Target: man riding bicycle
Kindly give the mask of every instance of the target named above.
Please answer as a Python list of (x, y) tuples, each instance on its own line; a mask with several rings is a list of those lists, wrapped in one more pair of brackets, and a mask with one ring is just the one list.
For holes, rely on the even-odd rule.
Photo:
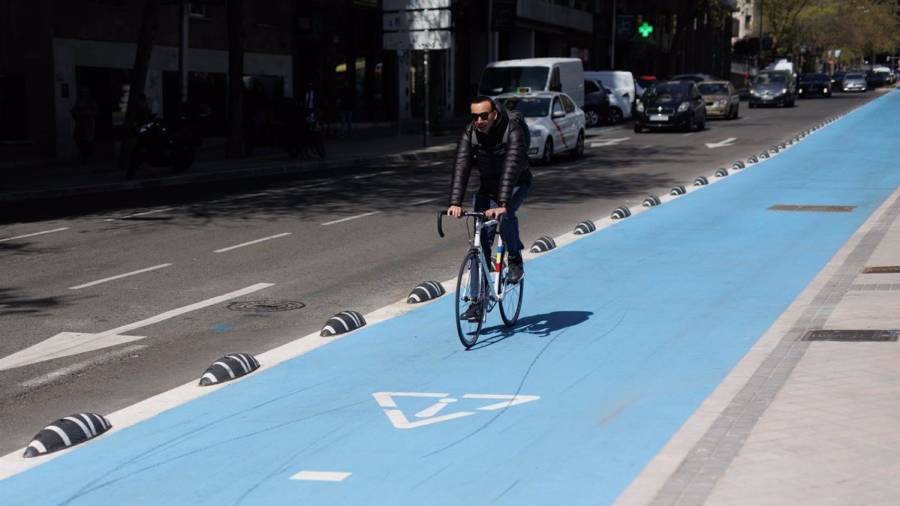
[[(477, 165), (480, 175), (480, 187), (474, 196), (473, 209), (477, 212), (484, 212), (489, 219), (502, 219), (501, 234), (508, 253), (508, 278), (511, 283), (518, 283), (524, 275), (521, 251), (524, 247), (520, 239), (516, 212), (525, 200), (532, 181), (527, 152), (530, 142), (529, 131), (520, 113), (508, 111), (489, 97), (479, 96), (470, 103), (471, 121), (465, 128), (458, 145), (451, 187), (448, 215), (460, 218), (463, 213), (462, 205), (472, 166)], [(480, 237), (485, 255), (491, 255), (494, 232), (487, 231)], [(459, 317), (465, 319), (479, 318), (480, 305), (473, 304)]]

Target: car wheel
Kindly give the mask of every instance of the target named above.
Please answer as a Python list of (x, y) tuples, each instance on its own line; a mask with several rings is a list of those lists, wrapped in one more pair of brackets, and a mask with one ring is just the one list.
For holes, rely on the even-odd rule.
[(551, 137), (548, 137), (545, 143), (543, 155), (541, 159), (542, 164), (549, 164), (552, 162), (553, 154), (553, 141)]
[(643, 128), (640, 124), (636, 123), (634, 125), (634, 132), (637, 133), (641, 133), (643, 132)]
[(748, 107), (751, 109), (755, 108), (755, 105), (752, 103), (748, 103)]
[(697, 124), (697, 131), (701, 131), (705, 130), (706, 126), (706, 120), (705, 115)]
[(584, 131), (579, 131), (579, 132), (575, 148), (571, 151), (571, 159), (576, 160), (582, 157), (584, 153), (584, 144), (585, 140), (584, 135)]
[(598, 111), (594, 108), (584, 109), (586, 124), (587, 127), (593, 127), (597, 126), (600, 122), (600, 116)]
[(617, 107), (613, 107), (610, 112), (610, 116), (612, 124), (616, 124), (620, 123), (623, 119), (623, 114), (621, 110)]
[(739, 111), (739, 105), (735, 107), (734, 114), (732, 118), (733, 119), (738, 119), (739, 117), (740, 112)]

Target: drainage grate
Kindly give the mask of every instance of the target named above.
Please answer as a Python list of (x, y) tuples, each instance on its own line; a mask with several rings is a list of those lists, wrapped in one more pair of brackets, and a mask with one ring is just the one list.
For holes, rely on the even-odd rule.
[(897, 342), (900, 331), (896, 330), (811, 330), (806, 333), (802, 339), (804, 341), (824, 341), (847, 342)]
[(226, 306), (228, 310), (240, 312), (278, 312), (295, 310), (305, 307), (304, 303), (297, 301), (282, 301), (265, 299), (256, 301), (240, 301), (231, 303)]
[(900, 273), (900, 266), (874, 266), (870, 267), (866, 267), (861, 273), (868, 274), (877, 274), (896, 273)]
[(775, 211), (813, 212), (852, 212), (856, 206), (835, 206), (813, 205), (774, 205), (767, 209)]

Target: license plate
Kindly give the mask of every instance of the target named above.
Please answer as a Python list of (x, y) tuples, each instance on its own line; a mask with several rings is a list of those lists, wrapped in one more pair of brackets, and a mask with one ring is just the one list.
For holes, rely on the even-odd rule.
[(769, 96), (765, 96), (761, 98), (763, 98), (763, 100), (771, 100), (774, 98)]
[(656, 114), (650, 116), (650, 121), (668, 121), (669, 117), (668, 115)]

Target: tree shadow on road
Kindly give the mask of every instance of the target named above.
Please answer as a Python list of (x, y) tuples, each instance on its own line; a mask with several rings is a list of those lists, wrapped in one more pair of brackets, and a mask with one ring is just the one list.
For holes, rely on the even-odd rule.
[(501, 324), (481, 329), (481, 340), (469, 350), (476, 350), (496, 344), (510, 337), (527, 335), (541, 338), (548, 337), (559, 331), (582, 324), (588, 320), (594, 313), (586, 311), (553, 311), (555, 312), (520, 317), (516, 324), (509, 326)]
[(26, 315), (41, 316), (46, 314), (45, 310), (58, 307), (64, 304), (63, 298), (59, 297), (29, 297), (20, 293), (17, 290), (8, 288), (0, 288), (0, 316), (15, 315)]

